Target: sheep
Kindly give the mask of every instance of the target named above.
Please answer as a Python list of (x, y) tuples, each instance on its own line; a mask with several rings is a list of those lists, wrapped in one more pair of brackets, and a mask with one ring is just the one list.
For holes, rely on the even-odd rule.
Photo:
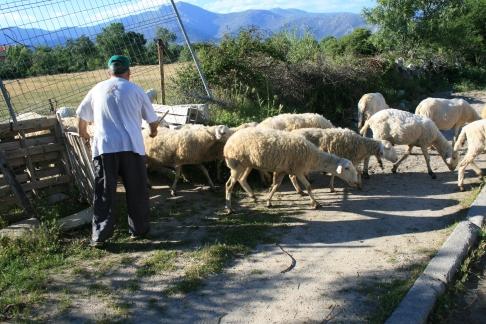
[(358, 103), (358, 129), (362, 128), (366, 120), (367, 120), (375, 113), (381, 110), (390, 109), (386, 102), (382, 94), (377, 92), (378, 93), (367, 93), (363, 95), (360, 99)]
[(60, 116), (61, 118), (74, 117), (76, 116), (76, 109), (73, 107), (60, 107), (60, 108), (56, 110), (56, 114)]
[(232, 213), (231, 196), (234, 186), (237, 181), (255, 202), (255, 196), (246, 179), (253, 168), (274, 173), (272, 186), (267, 198), (267, 207), (271, 207), (271, 199), (286, 174), (292, 175), (292, 182), (299, 180), (303, 183), (310, 198), (312, 207), (317, 208), (319, 205), (313, 197), (310, 184), (305, 177), (306, 173), (313, 171), (322, 171), (329, 172), (342, 178), (352, 186), (356, 186), (358, 182), (358, 173), (350, 161), (328, 153), (322, 152), (313, 144), (300, 135), (278, 130), (255, 127), (240, 130), (231, 136), (224, 147), (224, 155), (227, 166), (231, 169), (231, 174), (226, 184), (226, 213)]
[(152, 88), (145, 91), (146, 94), (149, 98), (152, 103), (157, 99), (157, 91), (154, 89)]
[(454, 127), (454, 136), (452, 142), (452, 147), (459, 133), (460, 128), (466, 124), (480, 119), (480, 117), (473, 107), (466, 101), (462, 99), (427, 98), (421, 101), (415, 110), (415, 114), (427, 117), (433, 120), (437, 127), (441, 130), (448, 130)]
[(481, 117), (482, 119), (486, 119), (486, 104), (485, 104), (481, 111)]
[(395, 109), (386, 109), (376, 113), (367, 120), (360, 131), (361, 135), (365, 135), (369, 127), (373, 132), (373, 138), (390, 141), (393, 144), (402, 145), (408, 145), (408, 151), (393, 165), (392, 172), (396, 173), (398, 167), (403, 160), (409, 156), (414, 146), (420, 147), (422, 151), (427, 165), (428, 173), (434, 180), (436, 177), (430, 166), (430, 158), (427, 149), (430, 146), (434, 147), (438, 152), (450, 170), (453, 171), (457, 165), (457, 153), (453, 151), (451, 144), (445, 138), (432, 120), (426, 117)]
[(210, 187), (214, 190), (214, 185), (206, 169), (201, 163), (214, 160), (214, 156), (207, 154), (218, 141), (224, 140), (229, 132), (229, 128), (223, 125), (213, 126), (191, 125), (177, 130), (161, 127), (159, 127), (157, 136), (153, 138), (149, 136), (149, 130), (146, 129), (142, 131), (146, 153), (148, 166), (150, 168), (161, 166), (170, 166), (175, 168), (176, 174), (174, 181), (171, 187), (171, 195), (176, 196), (176, 186), (181, 173), (181, 166), (189, 164), (197, 164), (208, 180)]
[[(396, 152), (389, 141), (379, 141), (363, 137), (350, 129), (336, 128), (323, 129), (311, 128), (304, 128), (295, 130), (291, 132), (302, 136), (325, 152), (331, 153), (346, 159), (350, 160), (357, 169), (360, 162), (373, 155), (381, 162), (382, 157), (394, 163), (398, 160)], [(332, 174), (330, 184), (330, 191), (334, 193), (334, 176)], [(358, 185), (361, 186), (361, 179)], [(368, 175), (366, 170), (365, 177)], [(365, 169), (367, 170), (367, 165), (365, 165)]]
[(312, 127), (319, 128), (334, 128), (333, 124), (328, 120), (319, 114), (312, 113), (292, 114), (288, 113), (286, 114), (282, 114), (275, 116), (266, 118), (266, 119), (259, 123), (257, 127), (265, 128), (269, 128), (281, 130), (291, 131), (295, 129)]
[(458, 165), (458, 186), (461, 192), (465, 190), (463, 184), (464, 178), (465, 168), (470, 164), (476, 174), (480, 177), (483, 175), (481, 170), (474, 161), (477, 156), (482, 153), (486, 146), (486, 119), (480, 119), (482, 120), (475, 121), (463, 127), (463, 128), (459, 135), (454, 147), (454, 151), (458, 151), (463, 146), (465, 141), (467, 140), (467, 151), (464, 157)]

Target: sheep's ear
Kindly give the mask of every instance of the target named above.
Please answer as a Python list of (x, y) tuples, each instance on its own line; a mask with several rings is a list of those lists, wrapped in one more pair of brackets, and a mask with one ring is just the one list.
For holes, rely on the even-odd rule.
[(384, 147), (387, 149), (391, 149), (393, 147), (391, 143), (387, 141), (386, 140)]
[(226, 126), (222, 125), (218, 125), (215, 129), (215, 138), (218, 140), (220, 140), (223, 136), (224, 135)]
[(337, 175), (338, 174), (342, 174), (343, 170), (343, 166), (340, 164), (339, 164), (336, 170)]

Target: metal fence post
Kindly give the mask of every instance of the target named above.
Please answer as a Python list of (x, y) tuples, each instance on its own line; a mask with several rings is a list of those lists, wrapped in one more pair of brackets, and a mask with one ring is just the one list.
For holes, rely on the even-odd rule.
[(15, 126), (17, 125), (17, 120), (15, 112), (11, 103), (10, 97), (7, 90), (4, 85), (3, 81), (0, 77), (0, 88), (5, 101), (10, 114), (12, 120)]
[(204, 74), (200, 66), (200, 63), (193, 49), (181, 19), (178, 11), (174, 2), (174, 0), (170, 0), (176, 16), (178, 22), (189, 50), (194, 61), (198, 72), (203, 83), (204, 87), (209, 99), (212, 99), (212, 95), (209, 88)]

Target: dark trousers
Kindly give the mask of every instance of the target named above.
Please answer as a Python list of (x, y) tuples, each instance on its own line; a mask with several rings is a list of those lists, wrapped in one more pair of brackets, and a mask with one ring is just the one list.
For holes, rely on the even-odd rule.
[(104, 241), (113, 235), (116, 218), (114, 214), (115, 208), (115, 199), (118, 175), (120, 176), (125, 187), (128, 216), (129, 232), (134, 235), (139, 236), (149, 233), (149, 199), (147, 181), (147, 172), (145, 164), (145, 157), (132, 152), (118, 152), (114, 153), (103, 154), (94, 158), (93, 162), (94, 166), (95, 178), (94, 211), (92, 223), (92, 240), (98, 242)]

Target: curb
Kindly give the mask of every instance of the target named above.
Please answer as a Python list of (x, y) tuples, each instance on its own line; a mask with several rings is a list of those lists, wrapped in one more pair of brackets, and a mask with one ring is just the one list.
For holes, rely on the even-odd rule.
[(467, 220), (460, 222), (439, 250), (435, 257), (429, 263), (424, 271), (415, 282), (406, 295), (392, 314), (385, 323), (387, 324), (404, 323), (426, 323), (429, 315), (433, 309), (438, 297), (444, 293), (446, 286), (450, 283), (468, 252), (470, 247), (476, 243), (481, 228), (484, 223), (484, 217), (486, 214), (486, 187), (484, 187), (470, 208), (467, 215)]

